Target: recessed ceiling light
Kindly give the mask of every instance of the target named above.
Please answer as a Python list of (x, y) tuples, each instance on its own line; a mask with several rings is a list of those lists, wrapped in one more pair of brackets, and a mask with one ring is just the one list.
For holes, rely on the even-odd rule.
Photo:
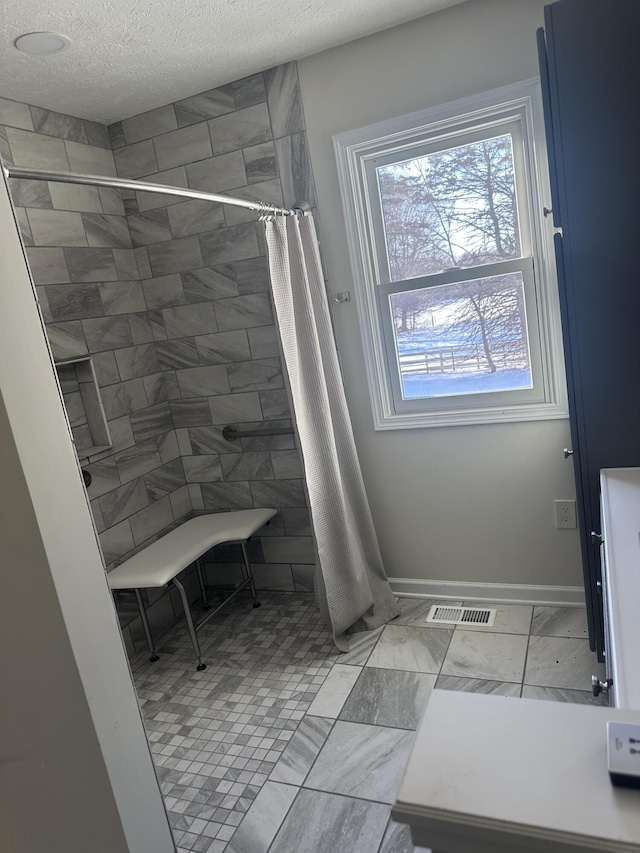
[(26, 53), (40, 55), (62, 52), (71, 42), (65, 37), (57, 34), (46, 32), (34, 32), (21, 35), (15, 39), (14, 44), (17, 49)]

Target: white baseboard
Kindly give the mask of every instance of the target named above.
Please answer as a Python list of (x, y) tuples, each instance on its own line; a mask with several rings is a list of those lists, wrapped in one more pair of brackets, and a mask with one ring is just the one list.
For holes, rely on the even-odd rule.
[(413, 598), (446, 599), (457, 601), (480, 601), (516, 604), (552, 606), (585, 606), (585, 596), (583, 587), (512, 584), (484, 583), (397, 578), (389, 578), (390, 585), (395, 594)]

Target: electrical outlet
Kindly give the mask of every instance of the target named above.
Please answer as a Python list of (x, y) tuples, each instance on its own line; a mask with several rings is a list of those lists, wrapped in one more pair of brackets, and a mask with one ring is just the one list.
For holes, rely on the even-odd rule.
[(571, 529), (576, 528), (577, 524), (576, 517), (576, 504), (575, 500), (554, 500), (555, 514), (555, 527), (558, 529)]

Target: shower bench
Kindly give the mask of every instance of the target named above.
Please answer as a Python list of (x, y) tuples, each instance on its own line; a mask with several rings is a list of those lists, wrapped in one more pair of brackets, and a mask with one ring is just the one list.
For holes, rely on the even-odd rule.
[[(253, 576), (246, 550), (246, 541), (277, 514), (277, 510), (271, 507), (200, 515), (183, 523), (108, 573), (107, 578), (111, 590), (131, 589), (135, 591), (143, 627), (153, 662), (158, 659), (140, 589), (163, 587), (171, 583), (175, 586), (180, 595), (190, 636), (197, 662), (197, 670), (205, 670), (197, 635), (197, 630), (240, 592), (249, 585), (253, 598), (253, 607), (259, 607)], [(195, 626), (193, 620), (185, 588), (176, 576), (195, 562), (205, 610), (210, 610), (207, 597), (201, 557), (212, 548), (223, 543), (237, 543), (241, 545), (246, 575), (239, 587)]]

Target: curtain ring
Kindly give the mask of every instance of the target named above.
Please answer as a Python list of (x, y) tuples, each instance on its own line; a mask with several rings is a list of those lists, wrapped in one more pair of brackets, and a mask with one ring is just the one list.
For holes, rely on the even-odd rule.
[(259, 221), (264, 222), (273, 220), (275, 217), (275, 213), (272, 208), (272, 206), (264, 202), (260, 201), (258, 203), (260, 212), (259, 217)]

